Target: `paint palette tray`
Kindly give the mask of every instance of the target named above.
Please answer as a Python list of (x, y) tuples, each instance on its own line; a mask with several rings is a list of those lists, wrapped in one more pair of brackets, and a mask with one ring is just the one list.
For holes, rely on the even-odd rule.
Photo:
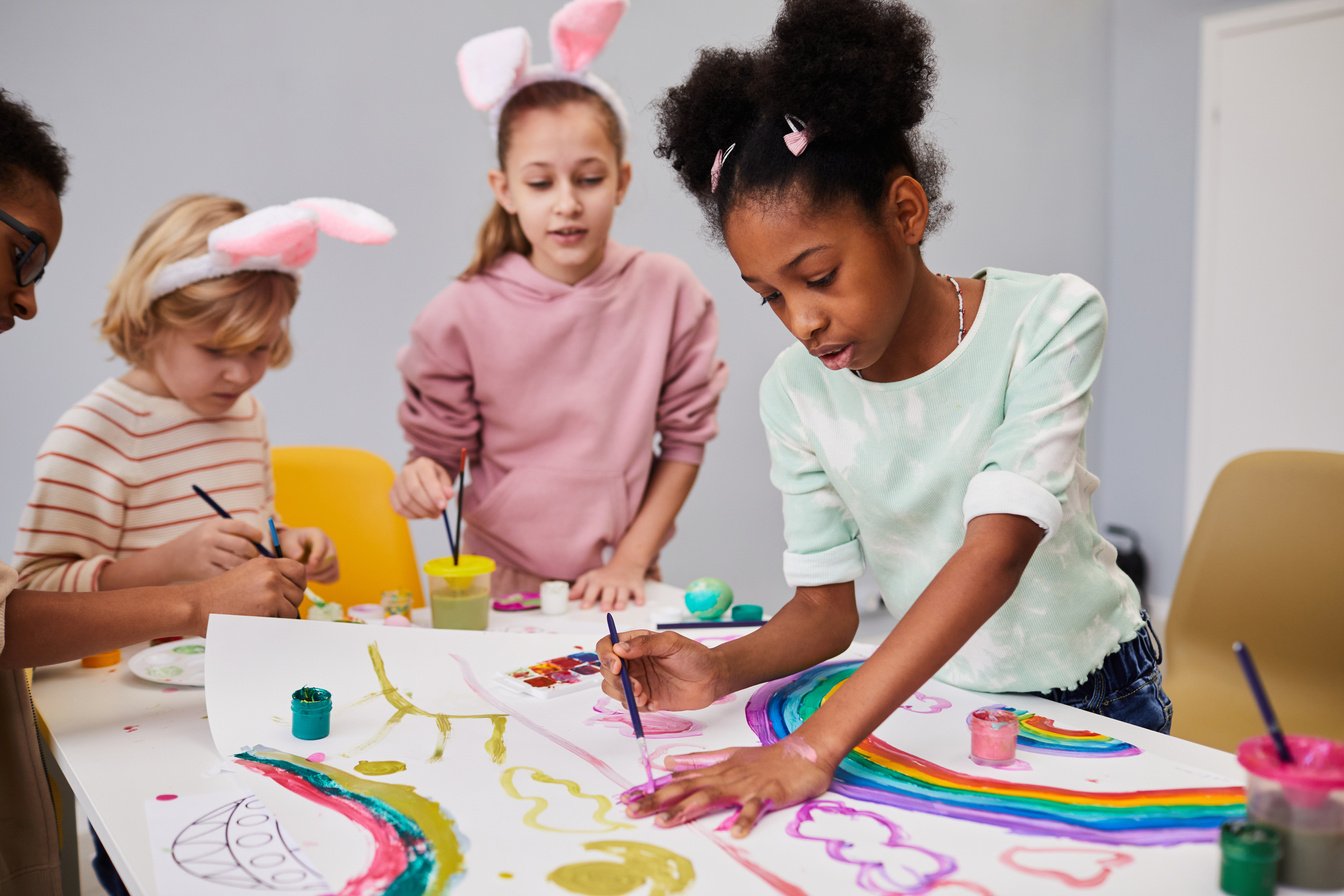
[(599, 658), (595, 652), (581, 651), (541, 660), (499, 674), (496, 679), (508, 689), (539, 698), (547, 698), (585, 691), (600, 684), (601, 680)]

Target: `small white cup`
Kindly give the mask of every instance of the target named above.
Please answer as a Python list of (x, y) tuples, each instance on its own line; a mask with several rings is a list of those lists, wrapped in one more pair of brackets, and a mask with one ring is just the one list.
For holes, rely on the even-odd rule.
[(546, 581), (541, 583), (540, 590), (540, 607), (543, 614), (550, 615), (561, 615), (567, 613), (569, 602), (570, 583), (563, 581)]

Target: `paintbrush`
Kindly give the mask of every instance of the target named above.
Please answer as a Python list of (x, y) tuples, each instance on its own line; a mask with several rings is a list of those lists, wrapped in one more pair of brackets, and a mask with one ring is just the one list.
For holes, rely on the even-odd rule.
[[(640, 748), (643, 764), (646, 771), (649, 793), (653, 792), (655, 787), (647, 744), (638, 708), (635, 701), (626, 662), (622, 660), (620, 674), (634, 733)], [(619, 643), (619, 637), (612, 613), (607, 613), (606, 618), (610, 636), (613, 647)]]
[[(221, 517), (225, 519), (233, 519), (230, 513), (220, 505), (203, 489), (197, 485), (192, 484), (191, 489), (204, 501)], [(269, 558), (273, 556), (269, 550), (260, 543), (255, 541), (251, 542), (261, 555)]]
[(1248, 648), (1239, 640), (1233, 646), (1258, 707), (1280, 759), (1285, 764), (1294, 764), (1294, 759), (1282, 732)]
[(451, 538), (451, 542), (453, 550), (454, 566), (458, 566), (460, 554), (463, 499), (463, 491), (468, 462), (468, 451), (465, 447), (461, 449), (459, 472), (457, 484), (457, 508), (456, 531), (455, 536)]
[[(270, 544), (276, 551), (276, 557), (282, 557), (286, 556), (280, 550), (280, 532), (276, 532), (276, 517), (271, 517), (265, 522), (270, 528)], [(321, 607), (327, 606), (327, 603), (313, 592), (312, 588), (304, 588), (304, 596)], [(305, 553), (304, 559), (306, 559), (306, 550)]]

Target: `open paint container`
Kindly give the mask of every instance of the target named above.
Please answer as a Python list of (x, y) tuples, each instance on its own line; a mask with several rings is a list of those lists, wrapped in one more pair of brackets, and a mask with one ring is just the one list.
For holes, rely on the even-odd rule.
[(455, 564), (452, 557), (443, 557), (430, 560), (423, 567), (428, 579), (432, 624), (434, 628), (485, 630), (488, 626), (491, 577), (496, 565), (492, 559), (484, 556), (461, 554)]
[(1247, 814), (1250, 821), (1276, 829), (1282, 837), (1282, 858), (1279, 868), (1279, 882), (1290, 886), (1326, 890), (1344, 887), (1344, 743), (1308, 736), (1286, 736), (1293, 763), (1282, 763), (1270, 736), (1264, 735), (1241, 742), (1237, 752), (1238, 761), (1247, 771)]

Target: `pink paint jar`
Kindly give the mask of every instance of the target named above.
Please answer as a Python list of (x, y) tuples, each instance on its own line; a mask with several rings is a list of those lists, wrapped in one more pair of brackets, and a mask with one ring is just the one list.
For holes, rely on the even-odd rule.
[(1247, 813), (1249, 820), (1278, 830), (1281, 836), (1283, 850), (1278, 875), (1281, 884), (1309, 889), (1330, 890), (1344, 887), (1344, 743), (1310, 736), (1286, 736), (1293, 763), (1287, 765), (1280, 760), (1270, 736), (1264, 735), (1241, 742), (1236, 756), (1247, 772)]
[(987, 707), (973, 711), (967, 720), (971, 736), (971, 759), (979, 764), (995, 766), (1005, 766), (1014, 762), (1020, 721), (1015, 713), (1001, 708)]

